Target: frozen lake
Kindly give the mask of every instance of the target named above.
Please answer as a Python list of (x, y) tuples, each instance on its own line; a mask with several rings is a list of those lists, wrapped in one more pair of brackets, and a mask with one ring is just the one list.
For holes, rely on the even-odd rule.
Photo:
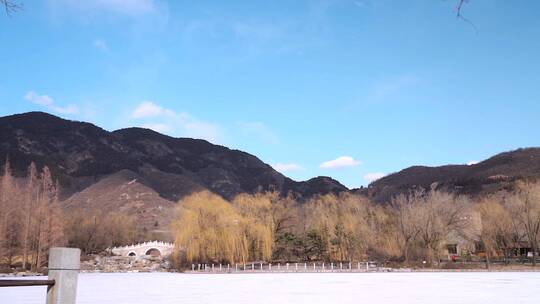
[[(379, 304), (396, 303), (475, 303), (538, 303), (540, 292), (540, 273), (356, 273), (337, 273), (311, 274), (307, 273), (269, 274), (197, 274), (141, 273), (117, 274), (80, 274), (79, 279), (78, 304), (161, 303), (187, 304), (196, 303), (363, 303), (375, 303)], [(45, 287), (11, 287), (0, 289), (0, 304), (45, 303)]]

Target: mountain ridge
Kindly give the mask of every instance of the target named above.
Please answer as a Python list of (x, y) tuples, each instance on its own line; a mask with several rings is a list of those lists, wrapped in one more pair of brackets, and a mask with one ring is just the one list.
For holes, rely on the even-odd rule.
[(491, 193), (510, 187), (516, 180), (540, 178), (540, 147), (528, 147), (500, 153), (476, 164), (468, 165), (446, 165), (433, 167), (423, 166), (412, 166), (386, 176), (373, 182), (366, 188), (351, 191), (364, 194), (379, 202), (388, 202), (392, 196), (419, 188), (425, 189), (436, 188), (441, 190), (474, 196)]
[(277, 191), (284, 195), (291, 193), (300, 198), (308, 198), (314, 195), (349, 191), (367, 196), (377, 202), (386, 203), (395, 195), (420, 188), (424, 189), (435, 188), (460, 194), (480, 195), (497, 191), (509, 186), (516, 180), (534, 178), (540, 178), (540, 148), (534, 147), (500, 153), (479, 163), (471, 165), (447, 165), (435, 167), (421, 166), (412, 166), (384, 177), (363, 188), (350, 190), (337, 181), (329, 177), (315, 177), (305, 181), (295, 181), (278, 172), (255, 156), (243, 151), (228, 148), (199, 139), (171, 137), (148, 129), (134, 127), (108, 131), (90, 123), (68, 120), (42, 112), (30, 112), (0, 117), (0, 165), (8, 158), (15, 173), (22, 177), (31, 161), (41, 167), (47, 164), (62, 186), (61, 198), (65, 200), (105, 178), (123, 170), (128, 170), (163, 199), (175, 202), (195, 191), (209, 190), (229, 199), (240, 193), (253, 193), (263, 191)]
[(24, 175), (27, 167), (33, 161), (40, 167), (47, 165), (61, 184), (64, 198), (71, 196), (103, 178), (122, 170), (129, 170), (140, 175), (165, 199), (176, 201), (194, 191), (206, 189), (228, 198), (244, 192), (252, 193), (260, 191), (276, 190), (284, 194), (291, 193), (301, 196), (349, 191), (346, 187), (329, 177), (318, 177), (305, 181), (295, 181), (278, 172), (255, 156), (245, 152), (218, 145), (199, 139), (171, 137), (148, 129), (134, 127), (108, 131), (90, 123), (68, 120), (43, 112), (30, 112), (0, 117), (0, 155), (2, 163), (8, 157), (16, 174)]

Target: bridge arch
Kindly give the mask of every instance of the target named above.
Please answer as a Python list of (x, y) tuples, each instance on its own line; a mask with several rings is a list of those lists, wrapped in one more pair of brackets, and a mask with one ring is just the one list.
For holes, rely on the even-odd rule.
[(156, 247), (152, 247), (147, 250), (146, 249), (145, 255), (154, 256), (152, 257), (157, 257), (162, 255), (161, 251), (157, 248)]

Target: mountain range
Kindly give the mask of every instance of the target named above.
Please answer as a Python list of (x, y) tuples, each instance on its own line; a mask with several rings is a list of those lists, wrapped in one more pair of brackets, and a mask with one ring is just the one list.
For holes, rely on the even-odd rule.
[(170, 137), (145, 128), (128, 128), (109, 132), (90, 123), (66, 120), (43, 112), (31, 112), (0, 117), (0, 165), (8, 158), (16, 176), (24, 176), (30, 163), (35, 162), (38, 167), (48, 166), (61, 186), (61, 198), (66, 208), (83, 208), (125, 212), (136, 214), (148, 225), (158, 222), (160, 218), (167, 217), (177, 201), (193, 192), (206, 189), (229, 199), (238, 194), (272, 190), (285, 194), (291, 193), (301, 199), (320, 194), (337, 193), (349, 191), (367, 196), (380, 203), (387, 202), (392, 196), (418, 188), (437, 188), (462, 194), (479, 195), (496, 191), (508, 186), (519, 179), (540, 177), (540, 148), (527, 148), (499, 154), (475, 165), (451, 165), (436, 167), (414, 166), (382, 178), (363, 188), (350, 190), (331, 177), (316, 177), (306, 181), (295, 181), (278, 172), (253, 155), (198, 139)]

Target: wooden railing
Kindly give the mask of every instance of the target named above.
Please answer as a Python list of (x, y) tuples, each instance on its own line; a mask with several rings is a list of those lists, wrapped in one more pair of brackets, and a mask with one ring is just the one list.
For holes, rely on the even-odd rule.
[(80, 250), (75, 248), (50, 248), (48, 268), (49, 267), (48, 279), (44, 280), (28, 280), (24, 279), (18, 280), (8, 280), (0, 279), (0, 287), (15, 287), (38, 286), (47, 286), (47, 304), (75, 304), (76, 300), (76, 295), (78, 276), (80, 265)]
[(54, 286), (55, 284), (55, 280), (2, 280), (4, 279), (0, 280), (0, 287), (16, 287), (35, 286)]

